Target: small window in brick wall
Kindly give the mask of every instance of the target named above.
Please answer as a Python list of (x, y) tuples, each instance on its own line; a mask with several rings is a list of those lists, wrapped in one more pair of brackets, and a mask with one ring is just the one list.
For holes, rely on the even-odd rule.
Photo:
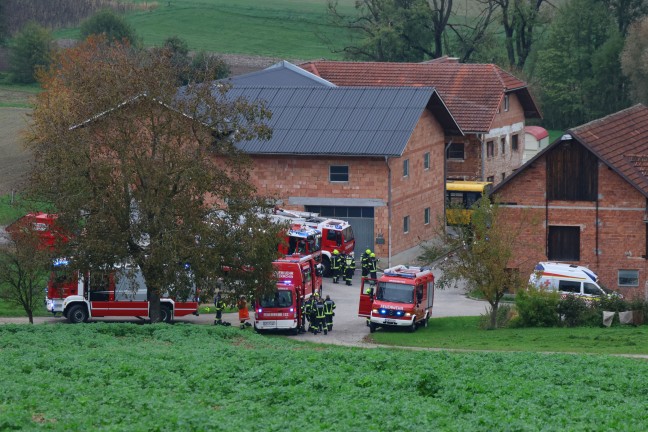
[(493, 141), (489, 141), (486, 143), (487, 151), (487, 157), (494, 157), (494, 143)]
[(427, 225), (430, 223), (430, 209), (429, 207), (424, 209), (424, 224)]
[(639, 270), (618, 270), (618, 285), (621, 286), (631, 287), (635, 287), (639, 286)]
[(512, 151), (517, 151), (519, 147), (519, 135), (515, 134), (511, 136), (511, 145)]
[(423, 162), (424, 170), (429, 170), (430, 166), (430, 153), (428, 152), (427, 151), (424, 155), (424, 160)]
[(501, 145), (501, 155), (504, 156), (506, 151), (506, 137), (501, 137), (500, 141)]
[(403, 177), (408, 177), (409, 175), (409, 160), (407, 159), (406, 158), (403, 162)]
[(465, 160), (465, 156), (464, 143), (453, 143), (451, 144), (450, 144), (447, 150), (447, 156), (446, 154), (447, 159)]
[(403, 231), (404, 233), (408, 233), (409, 232), (410, 218), (409, 216), (405, 216), (403, 219)]
[(331, 165), (329, 171), (329, 182), (349, 182), (349, 169), (347, 165)]

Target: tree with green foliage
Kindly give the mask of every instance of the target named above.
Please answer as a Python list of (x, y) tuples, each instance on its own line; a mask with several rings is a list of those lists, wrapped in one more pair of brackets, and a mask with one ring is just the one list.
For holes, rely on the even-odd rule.
[(27, 84), (36, 82), (36, 73), (38, 69), (48, 66), (50, 61), (52, 48), (52, 39), (49, 31), (35, 23), (31, 22), (24, 27), (10, 42), (10, 46), (9, 57), (11, 80), (16, 83), (22, 83)]
[[(177, 72), (170, 51), (152, 53), (115, 42), (109, 45), (105, 39), (90, 38), (83, 43), (58, 55), (50, 70), (40, 76), (44, 91), (38, 95), (29, 142), (36, 158), (30, 190), (52, 202), (60, 212), (58, 221), (66, 231), (78, 233), (68, 242), (74, 267), (93, 271), (104, 270), (120, 263), (131, 263), (138, 266), (145, 280), (151, 305), (150, 316), (153, 323), (160, 319), (160, 295), (179, 295), (194, 281), (205, 299), (212, 295), (218, 280), (224, 276), (231, 293), (250, 295), (275, 289), (272, 262), (276, 257), (279, 226), (266, 219), (255, 217), (256, 209), (265, 201), (257, 196), (250, 179), (250, 160), (236, 146), (237, 141), (270, 136), (265, 120), (270, 116), (262, 104), (228, 96), (228, 86), (214, 86), (211, 81), (192, 82), (178, 90)], [(213, 76), (214, 71), (206, 69), (204, 77)], [(182, 270), (189, 263), (190, 273)]]
[(623, 46), (623, 42), (612, 18), (604, 6), (596, 0), (571, 0), (561, 6), (550, 26), (547, 40), (538, 56), (536, 68), (536, 77), (540, 82), (545, 124), (552, 129), (561, 129), (581, 124), (627, 107), (628, 101), (625, 80), (622, 74), (619, 57)]
[(490, 304), (490, 328), (497, 328), (497, 318), (500, 302), (505, 294), (525, 285), (523, 278), (519, 273), (509, 267), (513, 260), (513, 252), (524, 244), (521, 232), (536, 223), (526, 214), (514, 221), (506, 220), (498, 203), (492, 201), (487, 197), (483, 197), (473, 205), (469, 224), (446, 228), (445, 221), (439, 221), (436, 241), (428, 245), (422, 245), (423, 252), (419, 259), (428, 263), (436, 263), (436, 267), (441, 271), (441, 276), (435, 279), (436, 286), (442, 289), (455, 286), (460, 282), (465, 282), (467, 290), (480, 296)]
[(640, 20), (648, 14), (648, 2), (644, 0), (600, 0), (612, 14), (617, 24), (617, 28), (620, 34), (624, 37), (626, 36), (632, 24)]
[[(231, 73), (228, 65), (220, 56), (201, 50), (192, 57), (191, 64), (191, 79), (196, 80), (202, 77), (208, 78), (214, 80), (225, 78)], [(205, 73), (209, 71), (210, 76), (206, 76)]]
[(6, 6), (4, 2), (0, 2), (0, 46), (4, 46), (8, 37), (7, 23)]
[(23, 228), (13, 231), (9, 238), (9, 244), (0, 249), (0, 298), (3, 300), (23, 308), (31, 324), (33, 323), (34, 310), (38, 307), (42, 307), (45, 294), (43, 290), (46, 284), (52, 257), (52, 252), (41, 247), (38, 236), (31, 230)]
[[(447, 23), (447, 9), (432, 11), (426, 0), (363, 0), (355, 2), (356, 16), (351, 16), (340, 13), (337, 0), (328, 0), (328, 15), (332, 25), (350, 30), (357, 39), (351, 40), (349, 44), (341, 49), (334, 47), (334, 52), (344, 52), (346, 57), (357, 60), (405, 62), (423, 61), (426, 57), (435, 58), (442, 55), (441, 36), (445, 27), (436, 29), (432, 24), (437, 20)], [(447, 5), (446, 0), (441, 0), (442, 5)], [(439, 45), (435, 45), (438, 35)]]
[(85, 39), (92, 35), (104, 35), (107, 41), (111, 43), (116, 42), (123, 42), (125, 41), (131, 45), (137, 45), (139, 42), (134, 28), (126, 22), (124, 18), (113, 11), (109, 9), (104, 9), (83, 22), (80, 27), (80, 32), (83, 39)]
[(623, 72), (630, 82), (630, 93), (633, 101), (637, 103), (642, 103), (648, 106), (648, 17), (632, 25), (626, 38), (621, 58), (621, 63)]

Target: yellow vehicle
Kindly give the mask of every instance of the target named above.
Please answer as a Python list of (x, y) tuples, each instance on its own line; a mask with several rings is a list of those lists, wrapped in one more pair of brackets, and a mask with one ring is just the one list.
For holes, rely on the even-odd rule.
[(483, 196), (489, 194), (492, 186), (492, 182), (472, 181), (458, 181), (448, 180), (446, 183), (446, 220), (448, 225), (464, 225), (469, 223), (472, 212), (471, 207)]

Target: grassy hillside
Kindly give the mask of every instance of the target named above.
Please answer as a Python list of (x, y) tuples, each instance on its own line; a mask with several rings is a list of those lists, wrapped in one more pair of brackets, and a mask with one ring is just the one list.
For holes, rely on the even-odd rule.
[[(177, 35), (188, 41), (190, 49), (227, 53), (258, 55), (291, 59), (336, 58), (341, 56), (332, 53), (326, 43), (319, 36), (336, 41), (336, 46), (341, 46), (347, 39), (345, 33), (326, 24), (326, 0), (171, 0), (158, 2), (155, 8), (128, 14), (126, 18), (134, 27), (146, 45), (160, 45), (168, 36)], [(79, 38), (78, 29), (65, 29), (55, 32), (56, 38)], [(353, 0), (339, 0), (342, 9), (353, 11)]]
[(648, 426), (645, 393), (648, 383), (648, 363), (641, 360), (589, 355), (556, 355), (513, 353), (465, 353), (412, 351), (397, 349), (366, 349), (316, 345), (257, 335), (231, 327), (183, 325), (143, 325), (101, 323), (85, 325), (0, 325), (0, 376), (8, 377), (0, 388), (0, 430), (143, 430), (311, 431), (316, 430), (347, 431), (431, 430), (455, 431), (546, 430), (646, 430)]

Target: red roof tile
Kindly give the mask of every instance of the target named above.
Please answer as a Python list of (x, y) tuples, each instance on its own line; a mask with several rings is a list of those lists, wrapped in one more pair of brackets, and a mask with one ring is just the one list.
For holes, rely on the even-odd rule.
[(573, 137), (586, 146), (607, 164), (648, 197), (648, 108), (641, 103), (629, 108), (572, 129), (568, 131)]
[(452, 62), (403, 63), (356, 62), (315, 61), (299, 65), (304, 69), (339, 86), (434, 86), (439, 93), (462, 129), (467, 132), (488, 132), (503, 96), (506, 92), (519, 92), (527, 116), (539, 117), (540, 113), (528, 91), (527, 84), (493, 64), (465, 64)]

